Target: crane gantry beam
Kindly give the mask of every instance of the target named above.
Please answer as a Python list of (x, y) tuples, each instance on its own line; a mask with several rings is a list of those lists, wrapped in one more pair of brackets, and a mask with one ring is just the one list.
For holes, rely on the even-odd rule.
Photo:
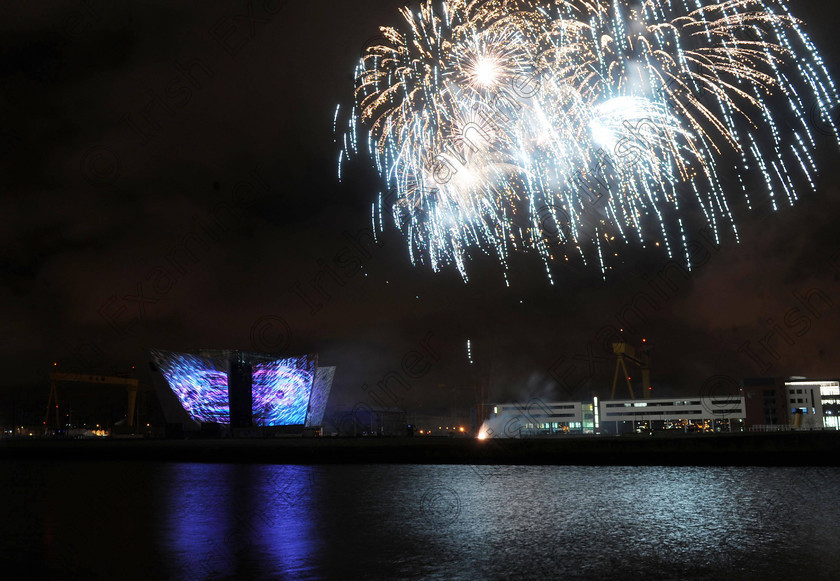
[(60, 427), (58, 398), (56, 385), (59, 381), (83, 383), (118, 385), (124, 385), (128, 390), (127, 415), (127, 422), (130, 428), (134, 426), (134, 413), (136, 405), (137, 393), (139, 386), (139, 380), (132, 378), (63, 372), (52, 372), (49, 374), (51, 386), (50, 394), (48, 399), (44, 423), (46, 427), (52, 403), (55, 400), (55, 412), (56, 428)]
[(649, 347), (645, 346), (637, 350), (632, 346), (625, 342), (617, 342), (613, 344), (613, 352), (616, 356), (616, 365), (612, 387), (611, 399), (615, 399), (616, 390), (619, 370), (623, 368), (626, 383), (631, 399), (635, 399), (634, 392), (630, 380), (630, 376), (625, 361), (627, 360), (639, 367), (642, 373), (642, 386), (644, 399), (649, 399), (650, 395), (650, 364)]

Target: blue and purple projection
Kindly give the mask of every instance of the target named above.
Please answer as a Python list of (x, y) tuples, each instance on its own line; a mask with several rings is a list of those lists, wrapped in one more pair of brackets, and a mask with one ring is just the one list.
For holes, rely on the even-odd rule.
[(252, 384), (252, 419), (255, 426), (305, 425), (314, 379), (315, 364), (310, 357), (304, 356), (253, 365)]
[(228, 368), (227, 361), (217, 361), (211, 358), (179, 353), (152, 352), (155, 362), (184, 409), (194, 421), (225, 424), (230, 424), (230, 413), (228, 391)]
[[(284, 426), (319, 426), (322, 421), (334, 374), (335, 367), (317, 367), (317, 354), (278, 359), (266, 354), (221, 350), (206, 350), (193, 354), (151, 350), (151, 357), (184, 411), (196, 422), (231, 425), (231, 394), (246, 394), (244, 400), (245, 410), (247, 424), (259, 427)], [(235, 395), (233, 402), (244, 402), (239, 395)], [(250, 411), (250, 422), (247, 422), (247, 412)], [(247, 370), (244, 376), (238, 370)]]

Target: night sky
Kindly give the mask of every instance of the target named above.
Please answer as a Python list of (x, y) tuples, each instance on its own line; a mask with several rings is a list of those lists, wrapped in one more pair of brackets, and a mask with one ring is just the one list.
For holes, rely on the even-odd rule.
[[(487, 381), (490, 401), (538, 395), (556, 400), (608, 395), (614, 363), (605, 349), (622, 327), (627, 341), (652, 345), (654, 394), (694, 394), (709, 381), (736, 381), (742, 377), (797, 375), (826, 378), (840, 375), (837, 330), (840, 319), (840, 259), (838, 190), (840, 151), (830, 135), (820, 135), (817, 193), (802, 188), (800, 204), (777, 212), (738, 212), (740, 244), (727, 229), (719, 246), (696, 228), (688, 236), (703, 246), (692, 276), (670, 275), (674, 285), (652, 305), (639, 300), (669, 260), (658, 248), (618, 247), (621, 260), (603, 281), (598, 266), (556, 265), (552, 287), (536, 254), (519, 254), (511, 260), (508, 288), (496, 260), (475, 252), (466, 285), (453, 267), (434, 274), (428, 266), (411, 266), (405, 244), (391, 222), (376, 246), (370, 239), (370, 205), (381, 186), (366, 163), (349, 164), (341, 183), (335, 174), (338, 151), (332, 127), (335, 105), (351, 106), (353, 66), (379, 24), (396, 24), (399, 2), (173, 2), (149, 1), (129, 7), (93, 0), (43, 3), (4, 2), (0, 10), (4, 38), (0, 50), (0, 196), (0, 270), (2, 362), (0, 424), (29, 401), (42, 405), (50, 369), (114, 374), (132, 369), (147, 382), (148, 349), (226, 348), (287, 353), (319, 352), (321, 364), (338, 366), (331, 405), (346, 406), (368, 400), (365, 390), (393, 371), (402, 375), (399, 406), (428, 409), (471, 403), (474, 385)], [(840, 43), (834, 26), (839, 8), (816, 2), (793, 2), (836, 79), (840, 77)], [(406, 354), (425, 349), (429, 363), (410, 378), (403, 368)], [(467, 362), (466, 339), (471, 338), (474, 364)], [(635, 301), (644, 316), (631, 313)]]

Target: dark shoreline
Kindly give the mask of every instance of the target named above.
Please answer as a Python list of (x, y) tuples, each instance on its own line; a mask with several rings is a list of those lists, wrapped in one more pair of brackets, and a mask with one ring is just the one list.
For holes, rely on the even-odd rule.
[(615, 465), (730, 466), (840, 466), (840, 432), (811, 432), (666, 435), (600, 436), (491, 440), (479, 441), (468, 438), (284, 438), (262, 439), (120, 440), (64, 440), (30, 439), (0, 441), (0, 460), (95, 461), (144, 461), (220, 463), (304, 464), (454, 464), (503, 465)]

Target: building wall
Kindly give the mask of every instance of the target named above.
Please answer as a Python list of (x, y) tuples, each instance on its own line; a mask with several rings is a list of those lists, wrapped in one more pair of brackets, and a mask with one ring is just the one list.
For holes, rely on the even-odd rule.
[(746, 418), (745, 422), (746, 430), (759, 426), (787, 426), (789, 422), (789, 412), (787, 402), (787, 396), (783, 380), (776, 378), (744, 378), (741, 383), (746, 405)]
[(838, 413), (840, 406), (840, 380), (822, 380), (792, 379), (785, 382), (785, 389), (787, 409), (791, 418), (790, 424), (801, 429), (818, 429), (827, 428), (838, 429)]
[(600, 410), (600, 423), (621, 421), (664, 421), (691, 420), (695, 421), (744, 419), (746, 415), (744, 398), (731, 396), (711, 396), (680, 399), (618, 400), (601, 401), (599, 405)]
[(823, 420), (825, 428), (836, 429), (840, 429), (840, 381), (831, 381), (821, 387), (821, 396), (823, 411)]
[(514, 434), (523, 436), (546, 435), (570, 432), (579, 432), (588, 433), (594, 430), (594, 415), (592, 403), (572, 402), (546, 402), (535, 399), (525, 403), (492, 404), (490, 417), (497, 425), (498, 431), (510, 436)]
[(495, 404), (493, 412), (498, 416), (505, 415), (521, 415), (523, 424), (565, 423), (582, 421), (582, 402), (544, 402), (535, 400), (526, 404)]

